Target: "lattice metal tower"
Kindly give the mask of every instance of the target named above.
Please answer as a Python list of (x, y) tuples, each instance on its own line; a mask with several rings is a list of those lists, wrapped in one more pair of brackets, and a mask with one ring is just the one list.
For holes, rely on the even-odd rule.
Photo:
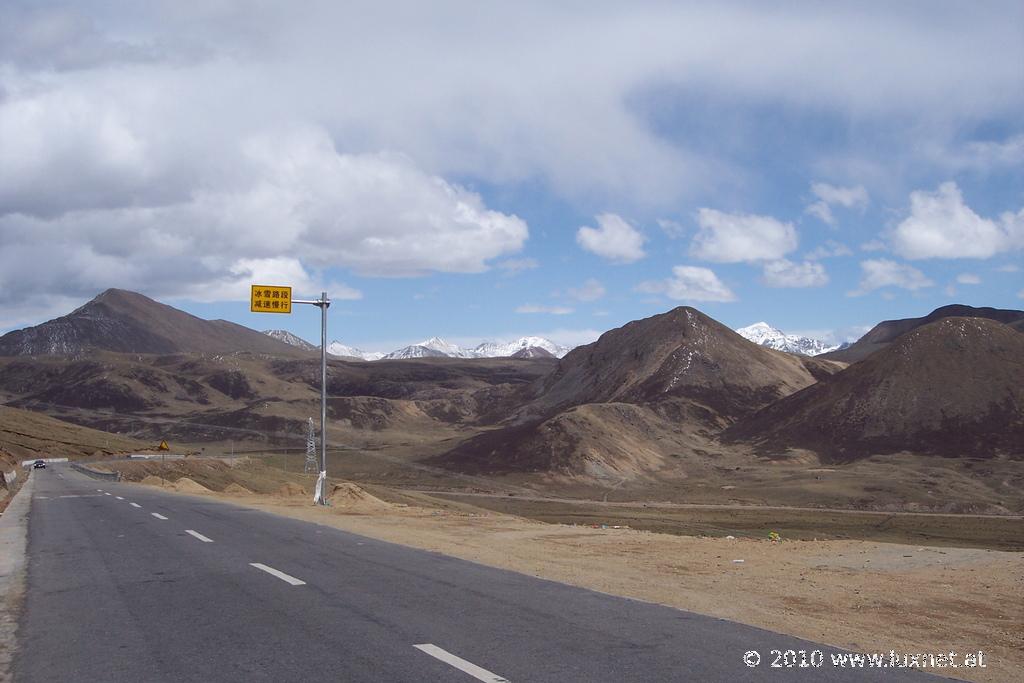
[(315, 474), (319, 472), (319, 465), (317, 457), (317, 447), (314, 423), (313, 418), (309, 418), (307, 435), (306, 454), (304, 469), (304, 473), (311, 473)]

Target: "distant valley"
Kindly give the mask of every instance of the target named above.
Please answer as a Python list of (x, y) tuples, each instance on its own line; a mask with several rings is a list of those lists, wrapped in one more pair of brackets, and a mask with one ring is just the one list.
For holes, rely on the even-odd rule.
[[(480, 479), (569, 495), (684, 501), (916, 510), (1024, 512), (1024, 312), (951, 306), (918, 318), (880, 323), (848, 348), (830, 349), (822, 343), (783, 334), (763, 323), (735, 332), (696, 309), (683, 306), (606, 332), (595, 342), (570, 350), (536, 336), (464, 349), (436, 337), (390, 353), (367, 354), (334, 341), (328, 348), (328, 437), (339, 473), (360, 480), (460, 488)], [(319, 356), (317, 346), (281, 330), (263, 333), (222, 321), (206, 321), (129, 291), (111, 290), (66, 316), (0, 337), (0, 403), (148, 444), (164, 439), (194, 452), (302, 450), (307, 419), (319, 413)], [(18, 423), (24, 413), (11, 409), (4, 418)], [(89, 448), (105, 451), (92, 431)]]

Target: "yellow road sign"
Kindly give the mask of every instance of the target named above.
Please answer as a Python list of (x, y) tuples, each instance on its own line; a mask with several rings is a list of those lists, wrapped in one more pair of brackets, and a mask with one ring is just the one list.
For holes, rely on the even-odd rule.
[(169, 446), (166, 440), (162, 440), (158, 447), (158, 450), (165, 451), (169, 450)]
[(251, 311), (263, 313), (291, 313), (291, 286), (251, 285)]

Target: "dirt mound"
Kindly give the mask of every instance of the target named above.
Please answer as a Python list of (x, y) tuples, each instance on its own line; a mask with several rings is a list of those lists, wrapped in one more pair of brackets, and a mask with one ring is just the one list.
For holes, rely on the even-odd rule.
[(223, 491), (225, 493), (235, 495), (251, 495), (252, 493), (250, 490), (236, 483), (232, 482), (225, 487)]
[(384, 509), (393, 507), (392, 505), (374, 496), (355, 484), (348, 482), (333, 485), (329, 499), (332, 505), (348, 507), (370, 507)]
[(281, 486), (275, 491), (275, 495), (282, 497), (304, 496), (309, 495), (301, 485), (291, 482), (287, 482)]
[(174, 482), (173, 487), (176, 491), (184, 493), (194, 493), (198, 494), (203, 493), (209, 493), (211, 490), (188, 477), (182, 477)]
[(139, 483), (152, 486), (165, 486), (169, 483), (165, 479), (152, 475), (148, 475), (139, 482)]
[(1024, 457), (1024, 336), (1002, 323), (987, 319), (955, 317), (928, 324), (903, 335), (895, 343), (827, 380), (776, 403), (726, 431), (726, 440), (750, 441), (765, 451), (805, 448), (815, 451), (827, 462), (841, 462), (872, 455), (905, 451), (950, 456), (991, 457), (1003, 452), (1015, 458)]

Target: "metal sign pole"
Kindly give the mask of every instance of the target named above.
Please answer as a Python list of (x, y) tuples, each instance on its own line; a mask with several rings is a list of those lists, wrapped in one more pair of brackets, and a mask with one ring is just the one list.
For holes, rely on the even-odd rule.
[(326, 465), (327, 421), (326, 417), (327, 375), (326, 367), (327, 323), (327, 309), (331, 305), (326, 292), (322, 292), (319, 300), (300, 300), (291, 298), (291, 286), (252, 285), (251, 289), (250, 308), (251, 312), (291, 314), (291, 304), (307, 304), (319, 307), (322, 315), (321, 326), (321, 418), (320, 422), (321, 442), (320, 470), (314, 495), (314, 504), (327, 505), (326, 478), (327, 474)]
[(326, 292), (322, 292), (321, 299), (319, 304), (322, 314), (321, 363), (321, 470), (318, 484), (320, 484), (318, 505), (327, 505), (326, 478), (327, 474), (326, 453), (327, 436), (326, 401), (327, 392), (326, 383), (327, 379), (326, 364), (327, 324), (327, 310), (330, 304)]

